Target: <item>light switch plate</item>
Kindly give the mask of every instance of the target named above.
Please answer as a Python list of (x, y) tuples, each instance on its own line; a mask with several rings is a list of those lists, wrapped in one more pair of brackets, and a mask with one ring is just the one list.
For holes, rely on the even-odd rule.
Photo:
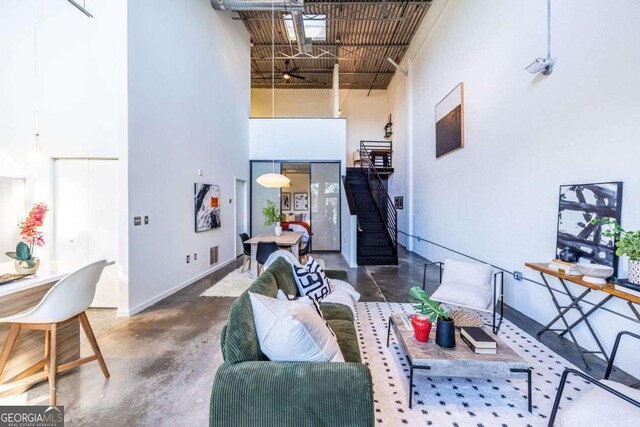
[(135, 218), (134, 216), (134, 226), (138, 226), (141, 225), (141, 218), (140, 216), (136, 216)]
[(149, 218), (150, 217), (146, 216), (144, 218), (144, 224), (147, 225), (149, 224)]

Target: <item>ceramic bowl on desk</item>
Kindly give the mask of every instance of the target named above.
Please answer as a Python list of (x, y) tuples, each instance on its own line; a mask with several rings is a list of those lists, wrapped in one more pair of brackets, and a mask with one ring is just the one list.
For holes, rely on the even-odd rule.
[(582, 279), (586, 282), (596, 284), (603, 285), (607, 283), (606, 279), (612, 276), (615, 270), (611, 267), (602, 265), (594, 264), (587, 264), (579, 263), (574, 266), (576, 270), (584, 275)]

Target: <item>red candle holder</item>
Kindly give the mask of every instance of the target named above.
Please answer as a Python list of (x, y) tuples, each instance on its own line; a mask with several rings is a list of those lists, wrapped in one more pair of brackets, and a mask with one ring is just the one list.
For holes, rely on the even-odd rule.
[(421, 315), (414, 315), (411, 321), (414, 331), (416, 339), (421, 342), (427, 342), (428, 340), (432, 325), (427, 316)]

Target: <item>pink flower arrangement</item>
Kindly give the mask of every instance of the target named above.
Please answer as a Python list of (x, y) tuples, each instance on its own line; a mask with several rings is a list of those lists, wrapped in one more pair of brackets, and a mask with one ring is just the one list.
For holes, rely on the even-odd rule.
[(43, 225), (44, 218), (46, 213), (49, 209), (46, 203), (37, 203), (29, 213), (27, 218), (19, 224), (21, 237), (23, 242), (29, 244), (31, 253), (34, 245), (42, 247), (45, 243), (42, 232), (37, 229)]

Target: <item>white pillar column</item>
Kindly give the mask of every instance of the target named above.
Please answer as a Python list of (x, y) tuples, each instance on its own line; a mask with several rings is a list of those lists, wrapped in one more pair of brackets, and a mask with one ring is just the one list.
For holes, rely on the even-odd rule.
[[(414, 115), (413, 102), (413, 68), (412, 61), (410, 58), (407, 63), (408, 74), (406, 78), (405, 90), (406, 92), (406, 114), (405, 127), (406, 149), (406, 179), (407, 199), (405, 202), (405, 206), (407, 218), (407, 231), (410, 235), (414, 235), (414, 167), (413, 163), (414, 155), (414, 140), (413, 119)], [(414, 238), (407, 238), (407, 249), (413, 252), (415, 240)]]
[(332, 98), (332, 112), (334, 118), (339, 118), (340, 114), (340, 103), (339, 80), (339, 63), (334, 64), (333, 75)]

